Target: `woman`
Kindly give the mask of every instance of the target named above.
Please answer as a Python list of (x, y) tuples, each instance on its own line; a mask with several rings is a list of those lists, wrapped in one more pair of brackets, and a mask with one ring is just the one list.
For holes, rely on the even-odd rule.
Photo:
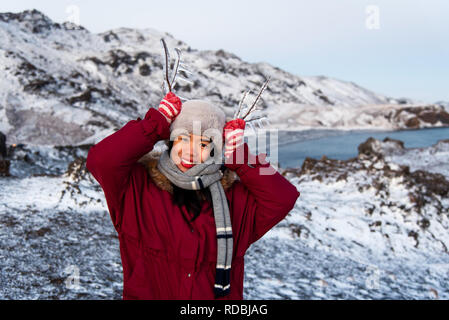
[[(244, 121), (240, 119), (225, 123), (225, 114), (221, 109), (205, 101), (189, 100), (182, 105), (178, 97), (170, 92), (163, 99), (158, 109), (150, 108), (143, 119), (131, 120), (122, 128), (89, 149), (86, 166), (103, 188), (113, 224), (119, 236), (124, 282), (123, 299), (243, 299), (244, 255), (249, 246), (285, 217), (294, 205), (299, 194), (295, 187), (260, 157), (251, 154), (246, 143), (242, 143)], [(168, 149), (159, 154), (149, 153), (157, 141), (170, 139)], [(221, 158), (223, 143), (217, 132), (225, 132), (225, 163), (214, 161)], [(200, 131), (195, 130), (195, 123), (200, 124)]]

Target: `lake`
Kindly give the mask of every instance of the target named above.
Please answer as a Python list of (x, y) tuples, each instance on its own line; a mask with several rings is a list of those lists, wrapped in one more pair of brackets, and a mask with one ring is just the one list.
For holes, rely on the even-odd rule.
[[(424, 129), (389, 131), (355, 130), (344, 131), (342, 130), (322, 130), (286, 131), (278, 132), (278, 138), (270, 137), (271, 132), (266, 139), (269, 146), (271, 141), (274, 147), (275, 141), (278, 140), (278, 158), (280, 167), (300, 167), (306, 157), (318, 159), (325, 155), (329, 158), (343, 160), (356, 156), (358, 153), (358, 146), (370, 137), (382, 140), (387, 137), (403, 141), (406, 148), (426, 147), (430, 146), (443, 139), (449, 139), (449, 128), (428, 128)], [(256, 150), (251, 147), (254, 144), (249, 143), (251, 150)], [(270, 159), (275, 159), (274, 154)]]

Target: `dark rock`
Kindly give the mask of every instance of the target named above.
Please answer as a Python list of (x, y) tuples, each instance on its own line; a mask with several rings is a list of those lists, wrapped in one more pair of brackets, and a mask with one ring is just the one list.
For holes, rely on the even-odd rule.
[(427, 218), (423, 218), (422, 220), (418, 222), (418, 223), (422, 229), (426, 229), (430, 226), (430, 222)]
[(445, 110), (443, 106), (439, 105), (427, 105), (423, 106), (405, 107), (398, 110), (394, 116), (393, 121), (399, 121), (400, 115), (402, 112), (414, 114), (415, 116), (407, 120), (405, 124), (407, 128), (420, 128), (420, 122), (428, 123), (433, 125), (440, 121), (444, 125), (449, 125), (449, 113)]
[(10, 160), (0, 160), (0, 177), (3, 177), (10, 176), (9, 167), (10, 169)]
[(92, 98), (92, 93), (91, 95), (92, 89), (89, 88), (81, 94), (80, 95), (68, 98), (67, 100), (69, 104), (73, 104), (76, 102), (84, 101), (85, 102), (90, 102)]
[(442, 174), (435, 173), (431, 173), (426, 171), (418, 170), (411, 173), (410, 177), (412, 181), (412, 184), (419, 184), (425, 186), (427, 192), (440, 195), (440, 196), (444, 197), (449, 195), (449, 183)]
[(409, 101), (405, 98), (399, 98), (401, 99), (397, 99), (397, 103), (400, 104), (407, 104), (408, 102)]
[(217, 71), (223, 73), (227, 73), (226, 68), (222, 62), (221, 63), (221, 59), (218, 63), (213, 63), (208, 66), (209, 71)]
[[(89, 57), (85, 59), (93, 62), (97, 65), (103, 65), (111, 67), (116, 74), (121, 74), (116, 70), (121, 69), (125, 69), (125, 73), (132, 73), (134, 68), (139, 62), (140, 60), (144, 61), (152, 55), (148, 52), (143, 51), (132, 55), (123, 50), (119, 49), (109, 50), (109, 57), (104, 60), (102, 60), (96, 57)], [(150, 72), (152, 71), (148, 65), (145, 68), (145, 63), (143, 69), (138, 68), (141, 73)], [(162, 64), (153, 64), (157, 67), (162, 68)]]
[(191, 92), (192, 90), (192, 88), (190, 84), (180, 85), (179, 82), (177, 82), (174, 87), (173, 89), (176, 91)]
[(407, 128), (419, 128), (419, 123), (420, 125), (419, 119), (416, 117), (414, 117), (407, 120), (405, 124)]
[[(383, 157), (383, 150), (381, 145), (380, 145), (378, 140), (372, 137), (369, 137), (365, 142), (361, 143), (358, 147), (358, 155), (364, 154), (362, 155), (372, 156), (374, 155), (378, 157)], [(404, 148), (404, 144), (403, 142), (399, 140), (387, 137), (382, 141), (385, 142), (390, 142), (388, 143), (392, 146), (389, 146), (389, 151), (398, 150), (403, 150)]]
[(45, 87), (49, 85), (56, 84), (56, 82), (50, 77), (42, 79), (36, 79), (29, 82), (24, 86), (24, 90), (28, 92), (34, 92), (39, 91)]
[(416, 242), (415, 247), (418, 247), (419, 243), (418, 236), (419, 238), (419, 234), (418, 233), (414, 231), (410, 231), (408, 234), (409, 237), (413, 237), (414, 238)]
[(318, 90), (313, 91), (313, 94), (321, 99), (321, 100), (330, 105), (334, 105), (334, 103), (326, 96), (325, 96), (321, 90), (322, 89), (318, 89)]
[(312, 158), (306, 157), (306, 158), (303, 162), (301, 169), (301, 175), (306, 173), (312, 171), (312, 170), (316, 164), (317, 164), (318, 160)]
[(358, 153), (359, 155), (362, 154), (370, 156), (371, 155), (379, 155), (378, 151), (373, 148), (373, 145), (377, 140), (372, 137), (369, 137), (365, 142), (361, 143), (358, 147)]
[(151, 69), (149, 65), (148, 64), (144, 64), (139, 67), (139, 71), (140, 75), (145, 76), (149, 76), (151, 73)]
[(118, 35), (113, 32), (114, 31), (110, 31), (104, 35), (103, 38), (105, 42), (109, 42), (113, 39), (119, 41), (119, 39)]
[(42, 237), (46, 235), (47, 233), (51, 232), (51, 229), (47, 227), (42, 227), (42, 228), (25, 233), (25, 239), (28, 240), (32, 239), (33, 238)]
[(44, 70), (37, 67), (20, 55), (15, 53), (10, 54), (22, 61), (18, 67), (15, 73), (16, 76), (21, 76), (18, 81), (23, 85), (24, 91), (36, 93), (42, 93), (46, 91), (54, 92), (57, 84), (57, 82), (55, 78), (48, 74)]
[(239, 57), (234, 54), (228, 52), (222, 49), (219, 49), (216, 53), (215, 52), (216, 56), (221, 57), (227, 59), (231, 58), (241, 60)]
[(7, 156), (6, 137), (6, 135), (4, 135), (1, 131), (0, 133), (0, 159), (5, 159)]
[(19, 22), (24, 28), (33, 33), (41, 33), (45, 31), (49, 30), (54, 27), (54, 23), (45, 15), (41, 12), (35, 9), (31, 10), (26, 10), (22, 12), (16, 13), (9, 13), (11, 12), (4, 13), (0, 13), (0, 21), (8, 22), (15, 21)]

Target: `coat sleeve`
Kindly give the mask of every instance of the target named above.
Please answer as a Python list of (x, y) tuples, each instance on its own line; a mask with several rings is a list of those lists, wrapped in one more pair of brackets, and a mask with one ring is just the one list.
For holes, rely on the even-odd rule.
[(156, 108), (150, 108), (143, 119), (132, 120), (125, 124), (122, 128), (99, 142), (90, 148), (88, 154), (86, 161), (86, 167), (100, 184), (104, 192), (111, 218), (115, 228), (119, 233), (122, 220), (122, 209), (124, 194), (133, 170), (137, 169), (138, 164), (137, 161), (144, 155), (152, 150), (155, 143), (162, 139), (168, 139), (170, 135), (169, 124), (162, 114)]
[(242, 219), (245, 221), (245, 232), (249, 233), (248, 242), (247, 247), (258, 240), (273, 227), (286, 217), (286, 216), (293, 208), (300, 194), (296, 187), (272, 167), (269, 162), (265, 160), (265, 155), (259, 156), (250, 155), (248, 164), (243, 164), (236, 170), (241, 182), (247, 191), (247, 199), (246, 203), (250, 206), (246, 212), (247, 216)]

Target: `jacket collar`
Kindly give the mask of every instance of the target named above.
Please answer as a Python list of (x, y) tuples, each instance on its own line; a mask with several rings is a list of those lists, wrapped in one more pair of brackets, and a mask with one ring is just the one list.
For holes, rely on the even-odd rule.
[[(158, 151), (152, 151), (144, 156), (137, 161), (144, 165), (149, 175), (152, 179), (155, 184), (161, 189), (167, 191), (172, 194), (173, 192), (173, 186), (171, 182), (157, 167), (158, 160), (162, 152)], [(223, 173), (223, 176), (220, 181), (223, 187), (224, 191), (230, 188), (234, 182), (239, 179), (236, 173), (228, 168), (226, 168)]]

